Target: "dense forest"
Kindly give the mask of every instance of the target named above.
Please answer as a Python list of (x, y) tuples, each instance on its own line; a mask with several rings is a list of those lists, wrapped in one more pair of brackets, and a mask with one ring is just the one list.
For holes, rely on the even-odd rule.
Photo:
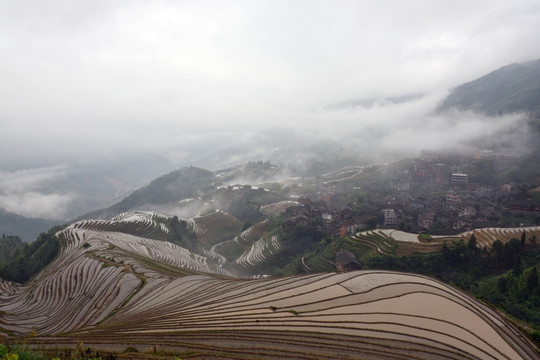
[[(54, 234), (63, 228), (59, 226), (51, 228), (47, 233), (40, 234), (36, 240), (30, 244), (18, 245), (18, 241), (8, 236), (3, 236), (0, 242), (0, 248), (5, 249), (11, 256), (5, 256), (0, 258), (0, 279), (21, 283), (25, 283), (44, 268), (58, 255), (59, 249), (59, 243), (58, 239)], [(9, 244), (15, 244), (11, 247)]]

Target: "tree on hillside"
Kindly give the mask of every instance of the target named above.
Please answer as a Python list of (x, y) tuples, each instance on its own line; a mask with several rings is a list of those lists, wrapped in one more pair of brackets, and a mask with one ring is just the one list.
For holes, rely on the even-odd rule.
[(187, 226), (186, 221), (181, 221), (177, 216), (173, 216), (169, 221), (169, 229), (171, 230), (168, 235), (168, 241), (180, 246), (188, 249), (192, 251), (196, 249), (197, 245), (197, 239), (195, 233), (190, 231)]
[(497, 287), (501, 293), (506, 293), (508, 290), (507, 280), (505, 276), (500, 276), (497, 282)]
[(523, 271), (522, 263), (521, 260), (521, 256), (518, 254), (514, 261), (513, 270), (512, 270), (514, 276), (519, 277)]
[(470, 238), (468, 244), (468, 250), (469, 254), (471, 254), (476, 255), (478, 252), (477, 242), (475, 234), (474, 235), (474, 231)]
[(26, 244), (22, 247), (17, 249), (9, 260), (0, 267), (0, 277), (6, 280), (13, 281), (19, 283), (24, 283), (46, 266), (56, 257), (59, 251), (59, 241), (55, 234), (57, 231), (61, 230), (61, 226), (55, 226), (46, 233), (40, 234), (36, 240), (30, 244)]
[(366, 226), (368, 230), (372, 230), (376, 228), (377, 226), (378, 221), (376, 217), (372, 216), (368, 218), (367, 218), (366, 222)]
[(429, 229), (429, 232), (432, 234), (442, 234), (446, 233), (447, 229), (446, 225), (442, 222), (438, 220), (435, 220)]
[(506, 266), (514, 266), (516, 261), (516, 258), (521, 255), (522, 249), (520, 240), (516, 239), (517, 238), (512, 238), (510, 241), (505, 244), (504, 245), (504, 254)]
[(504, 247), (503, 243), (499, 240), (497, 239), (492, 245), (492, 251), (495, 255), (495, 263), (497, 268), (500, 269), (504, 266)]
[(527, 279), (526, 286), (528, 291), (531, 292), (538, 287), (538, 275), (537, 266), (535, 266), (527, 275)]

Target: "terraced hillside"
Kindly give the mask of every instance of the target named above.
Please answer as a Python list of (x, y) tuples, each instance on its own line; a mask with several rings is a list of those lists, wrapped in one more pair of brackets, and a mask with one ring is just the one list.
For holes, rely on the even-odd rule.
[(189, 225), (197, 236), (198, 240), (204, 247), (208, 247), (225, 240), (233, 237), (241, 231), (242, 224), (238, 219), (224, 211), (220, 210), (214, 210), (207, 214), (200, 215), (189, 220)]
[(166, 230), (150, 220), (160, 216), (150, 213), (133, 213), (120, 216), (111, 221), (86, 220), (75, 223), (57, 234), (63, 244), (61, 255), (32, 281), (26, 286), (3, 286), (2, 307), (2, 328), (8, 331), (21, 332), (28, 332), (34, 329), (39, 333), (52, 333), (69, 330), (101, 321), (141, 288), (150, 274), (156, 272), (163, 275), (180, 276), (197, 272), (216, 273), (225, 273), (218, 267), (210, 262), (204, 257), (168, 242), (155, 240), (110, 230), (131, 226), (152, 233)]
[(520, 239), (524, 231), (527, 239), (533, 235), (540, 236), (540, 229), (539, 225), (534, 227), (514, 228), (490, 228), (476, 229), (472, 231), (462, 234), (462, 237), (468, 239), (474, 233), (477, 240), (477, 245), (480, 247), (485, 247), (490, 249), (495, 241), (500, 240), (504, 244), (508, 242), (513, 238)]
[(520, 239), (524, 231), (528, 239), (533, 235), (540, 236), (540, 227), (528, 227), (526, 228), (490, 228), (476, 229), (459, 235), (439, 236), (434, 236), (429, 240), (421, 240), (417, 234), (411, 234), (396, 230), (371, 230), (358, 233), (351, 237), (352, 240), (351, 245), (360, 253), (384, 254), (389, 255), (407, 256), (416, 253), (429, 253), (441, 251), (444, 242), (448, 242), (463, 239), (467, 242), (474, 232), (477, 242), (477, 246), (481, 248), (485, 247), (490, 250), (494, 242), (498, 240), (504, 244), (508, 242), (513, 238)]
[(177, 357), (216, 359), (235, 358), (296, 359), (337, 359), (352, 358), (377, 359), (538, 359), (529, 344), (500, 314), (456, 289), (423, 276), (383, 271), (363, 271), (338, 274), (334, 273), (256, 280), (237, 279), (209, 272), (222, 272), (220, 267), (212, 267), (205, 258), (169, 243), (102, 229), (110, 225), (90, 222), (77, 223), (58, 233), (63, 245), (61, 255), (48, 267), (27, 285), (14, 288), (0, 296), (0, 326), (8, 336), (25, 335), (35, 330), (38, 335), (32, 342), (39, 347), (77, 346), (81, 341), (92, 348), (121, 351), (129, 346), (139, 350), (138, 354), (125, 354), (127, 358), (143, 358), (157, 355), (144, 353), (149, 349), (159, 349)]
[(214, 245), (206, 254), (210, 257), (216, 259), (220, 265), (237, 275), (244, 276), (252, 276), (252, 272), (257, 272), (254, 267), (261, 266), (269, 259), (277, 256), (282, 249), (282, 245), (277, 235), (271, 235), (272, 224), (270, 220), (265, 220), (250, 227), (243, 231), (233, 238)]
[(167, 235), (169, 231), (165, 224), (169, 217), (165, 215), (147, 211), (138, 211), (136, 212), (127, 212), (121, 213), (109, 220), (85, 220), (77, 222), (71, 225), (70, 227), (90, 230), (116, 232), (131, 234), (151, 238), (161, 238)]

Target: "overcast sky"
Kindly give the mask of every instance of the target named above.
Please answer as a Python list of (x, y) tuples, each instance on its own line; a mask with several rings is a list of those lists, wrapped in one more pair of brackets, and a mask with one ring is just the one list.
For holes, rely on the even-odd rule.
[[(472, 80), (507, 64), (540, 58), (540, 2), (536, 0), (470, 0), (440, 1), (428, 0), (378, 1), (316, 0), (198, 1), (0, 0), (0, 120), (3, 137), (0, 146), (0, 166), (7, 171), (43, 166), (55, 166), (69, 155), (82, 158), (124, 151), (161, 151), (175, 157), (175, 147), (199, 144), (205, 130), (211, 129), (214, 143), (218, 132), (227, 131), (230, 137), (245, 131), (255, 132), (275, 125), (292, 125), (323, 129), (346, 126), (359, 129), (374, 122), (395, 121), (402, 123), (423, 117), (453, 87)], [(362, 100), (413, 95), (424, 94), (412, 107), (407, 105), (382, 108), (342, 107), (335, 105)]]

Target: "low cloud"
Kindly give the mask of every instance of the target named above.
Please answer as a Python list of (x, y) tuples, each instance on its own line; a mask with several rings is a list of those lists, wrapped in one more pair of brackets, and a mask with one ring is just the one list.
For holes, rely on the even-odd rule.
[[(512, 2), (470, 1), (437, 2), (422, 0), (412, 4), (393, 1), (343, 1), (337, 6), (331, 1), (241, 1), (207, 4), (193, 1), (127, 2), (93, 1), (58, 1), (51, 4), (33, 0), (0, 2), (0, 42), (6, 55), (0, 58), (0, 118), (3, 134), (0, 151), (0, 206), (26, 215), (35, 214), (31, 204), (43, 203), (57, 217), (72, 195), (51, 185), (80, 163), (86, 172), (91, 164), (114, 164), (115, 172), (129, 172), (131, 179), (148, 181), (162, 173), (190, 164), (217, 169), (248, 160), (282, 159), (305, 161), (292, 150), (344, 148), (342, 152), (374, 157), (394, 152), (401, 156), (415, 156), (420, 149), (469, 149), (499, 146), (508, 151), (516, 151), (528, 137), (518, 115), (492, 119), (475, 114), (459, 113), (435, 116), (432, 112), (447, 90), (508, 64), (539, 58), (537, 28), (540, 6), (535, 0), (517, 0)], [(94, 171), (73, 181), (74, 202), (84, 203), (97, 192), (80, 195)], [(137, 163), (135, 172), (126, 171), (125, 158)], [(67, 162), (71, 168), (45, 166)], [(272, 126), (286, 131), (264, 132)], [(489, 136), (497, 138), (494, 142), (485, 141)], [(150, 158), (162, 158), (158, 164)]]
[(47, 219), (54, 220), (64, 219), (66, 214), (65, 211), (67, 207), (72, 199), (71, 195), (49, 194), (45, 194), (32, 191), (27, 192), (3, 195), (0, 195), (0, 206), (6, 210), (26, 217)]
[(425, 118), (389, 132), (380, 138), (381, 147), (397, 151), (418, 151), (425, 149), (444, 151), (467, 152), (476, 151), (480, 149), (493, 149), (515, 155), (522, 153), (525, 149), (525, 144), (528, 140), (529, 135), (525, 121), (526, 117), (521, 114), (515, 114), (498, 117), (488, 117), (480, 114), (469, 112), (458, 112), (450, 114), (425, 116)]
[(15, 213), (27, 217), (49, 219), (61, 219), (65, 218), (68, 205), (73, 200), (73, 195), (69, 194), (62, 194), (54, 192), (54, 182), (66, 177), (67, 168), (64, 166), (55, 166), (53, 167), (47, 167), (21, 170), (10, 172), (4, 171), (0, 172), (0, 207), (7, 211)]
[(339, 144), (347, 151), (362, 156), (381, 159), (383, 154), (395, 154), (401, 157), (417, 156), (421, 150), (431, 150), (461, 152), (470, 152), (482, 149), (490, 149), (518, 156), (525, 151), (527, 143), (531, 140), (526, 115), (517, 113), (496, 117), (490, 117), (479, 113), (452, 111), (445, 113), (435, 113), (434, 109), (446, 95), (445, 92), (410, 99), (404, 102), (377, 102), (365, 107), (361, 101), (357, 101), (358, 106), (337, 107), (325, 107), (304, 115), (299, 123), (303, 125), (309, 123), (309, 127), (289, 126), (298, 134), (313, 141), (332, 141)]
[(30, 169), (24, 169), (10, 172), (6, 171), (0, 171), (0, 192), (5, 193), (24, 192), (37, 189), (42, 187), (47, 183), (55, 180), (66, 175), (67, 168), (65, 166), (59, 165), (57, 166), (36, 168)]

